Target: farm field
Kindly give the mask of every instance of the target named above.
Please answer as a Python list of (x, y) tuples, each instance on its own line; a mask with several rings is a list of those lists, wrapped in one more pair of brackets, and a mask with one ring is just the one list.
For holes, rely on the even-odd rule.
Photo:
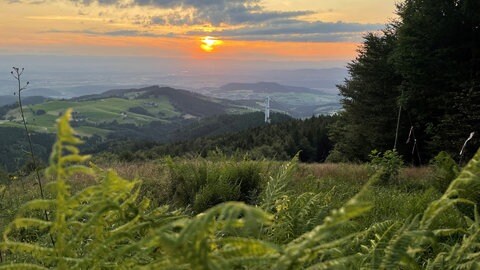
[[(99, 99), (88, 101), (72, 101), (56, 100), (30, 106), (24, 108), (25, 112), (25, 116), (29, 125), (34, 131), (53, 132), (55, 121), (67, 108), (72, 108), (76, 114), (74, 121), (79, 122), (84, 125), (95, 125), (116, 122), (120, 124), (132, 124), (140, 126), (147, 124), (153, 121), (160, 121), (169, 122), (170, 119), (181, 115), (171, 104), (167, 98), (159, 98), (150, 99), (135, 99), (113, 98)], [(18, 109), (14, 109), (6, 114), (6, 119), (11, 119), (14, 123), (9, 126), (21, 126), (21, 115)], [(83, 127), (81, 131), (86, 134), (99, 134), (95, 132), (99, 130), (101, 135), (108, 131)], [(149, 115), (132, 112), (129, 109), (142, 107)]]

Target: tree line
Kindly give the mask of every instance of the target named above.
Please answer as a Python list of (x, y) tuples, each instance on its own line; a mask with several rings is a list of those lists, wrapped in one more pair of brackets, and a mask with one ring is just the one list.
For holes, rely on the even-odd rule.
[(348, 65), (349, 76), (342, 85), (338, 86), (342, 96), (343, 110), (340, 114), (339, 120), (331, 130), (331, 139), (336, 143), (332, 155), (336, 160), (365, 161), (372, 149), (384, 151), (395, 147), (407, 160), (411, 160), (417, 164), (424, 163), (443, 149), (459, 160), (459, 152), (471, 132), (476, 132), (465, 151), (466, 159), (471, 158), (480, 145), (480, 3), (476, 0), (407, 0), (397, 6), (398, 19), (390, 23), (379, 33), (371, 33), (366, 35), (357, 58)]
[(247, 155), (253, 159), (261, 159), (266, 158), (280, 160), (289, 160), (300, 152), (299, 159), (303, 162), (321, 162), (325, 161), (333, 145), (328, 136), (330, 125), (335, 122), (336, 116), (315, 116), (308, 119), (293, 119), (287, 120), (274, 124), (266, 125), (234, 133), (229, 133), (217, 136), (204, 136), (167, 144), (145, 143), (138, 143), (132, 144), (127, 148), (124, 143), (119, 147), (113, 147), (113, 153), (122, 160), (128, 161), (135, 160), (154, 159), (167, 155), (176, 156), (197, 155), (205, 157), (212, 153), (216, 153), (220, 152), (226, 155)]

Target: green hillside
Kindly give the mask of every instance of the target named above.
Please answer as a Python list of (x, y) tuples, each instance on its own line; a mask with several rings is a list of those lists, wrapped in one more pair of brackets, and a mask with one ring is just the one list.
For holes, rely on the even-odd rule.
[[(38, 132), (52, 133), (55, 121), (67, 108), (73, 108), (73, 124), (82, 136), (98, 135), (105, 137), (123, 127), (129, 127), (129, 129), (143, 128), (152, 124), (159, 125), (177, 123), (182, 121), (231, 112), (241, 112), (246, 110), (227, 102), (206, 97), (183, 90), (164, 87), (154, 86), (140, 89), (113, 90), (97, 95), (92, 95), (66, 100), (51, 100), (32, 105), (24, 106), (24, 111), (30, 130)], [(0, 120), (0, 127), (21, 127), (21, 113), (18, 107), (11, 107), (11, 109), (3, 113), (3, 120)]]
[[(172, 118), (180, 116), (180, 112), (176, 111), (168, 99), (161, 97), (154, 99), (135, 99), (113, 98), (101, 99), (85, 101), (70, 101), (60, 100), (50, 101), (40, 104), (29, 106), (25, 111), (25, 115), (31, 128), (38, 131), (42, 131), (53, 132), (53, 125), (56, 119), (60, 115), (68, 108), (74, 108), (74, 121), (80, 126), (93, 126), (104, 123), (110, 123), (115, 121), (120, 124), (127, 124), (143, 125), (155, 121), (167, 121)], [(6, 115), (6, 119), (13, 119), (14, 122), (20, 122), (21, 118), (19, 108), (9, 111)], [(136, 108), (143, 108), (150, 115), (131, 112)], [(154, 102), (158, 106), (147, 106), (145, 104)]]

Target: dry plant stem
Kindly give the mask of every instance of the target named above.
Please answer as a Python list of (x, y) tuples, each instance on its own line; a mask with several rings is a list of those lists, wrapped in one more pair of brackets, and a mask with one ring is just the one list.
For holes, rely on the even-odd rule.
[[(25, 89), (27, 87), (26, 86), (22, 88), (21, 85), (21, 76), (23, 72), (19, 72), (19, 70), (18, 69), (14, 69), (16, 73), (16, 77), (15, 75), (13, 76), (17, 79), (18, 85), (18, 101), (21, 113), (22, 120), (26, 134), (27, 140), (28, 140), (30, 153), (34, 167), (36, 175), (37, 181), (38, 182), (41, 196), (42, 199), (44, 199), (44, 194), (43, 187), (39, 173), (37, 167), (37, 163), (36, 158), (33, 151), (33, 147), (30, 135), (27, 126), (24, 114), (22, 103), (21, 95), (21, 91)], [(46, 214), (46, 218), (48, 222), (48, 217)]]
[[(14, 67), (12, 73), (12, 74), (17, 81), (18, 83), (18, 101), (20, 109), (22, 119), (27, 139), (28, 140), (30, 153), (34, 167), (36, 177), (38, 185), (39, 185), (40, 193), (42, 199), (45, 199), (42, 182), (39, 173), (37, 165), (37, 161), (33, 150), (33, 147), (29, 131), (28, 130), (26, 121), (24, 115), (23, 107), (22, 105), (21, 92), (26, 88), (29, 83), (27, 81), (27, 83), (23, 88), (21, 85), (21, 76), (23, 73), (23, 67), (21, 71), (17, 68)], [(49, 217), (47, 211), (44, 211), (45, 220), (49, 222)]]
[[(400, 125), (400, 121), (402, 109), (402, 103), (400, 103), (399, 108), (397, 120), (396, 130), (395, 137), (394, 145), (393, 150), (396, 150), (397, 146), (399, 130)], [(401, 97), (403, 97), (403, 91), (402, 89)]]

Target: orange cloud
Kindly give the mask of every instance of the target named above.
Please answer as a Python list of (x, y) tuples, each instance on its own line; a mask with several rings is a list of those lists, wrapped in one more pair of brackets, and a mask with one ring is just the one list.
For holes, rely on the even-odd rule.
[(223, 40), (221, 46), (215, 47), (215, 54), (205, 54), (205, 45), (210, 49), (219, 44), (220, 40), (214, 44), (205, 44), (200, 48), (199, 43), (199, 38), (193, 38), (189, 37), (181, 38), (110, 36), (103, 36), (69, 33), (44, 33), (24, 36), (8, 37), (0, 43), (0, 49), (9, 50), (15, 53), (30, 53), (34, 52), (43, 53), (81, 54), (96, 55), (132, 55), (177, 58), (190, 58), (199, 60), (206, 59), (220, 59), (259, 60), (257, 61), (272, 60), (311, 61), (334, 60), (348, 60), (354, 58), (359, 44), (355, 43), (287, 42)]

